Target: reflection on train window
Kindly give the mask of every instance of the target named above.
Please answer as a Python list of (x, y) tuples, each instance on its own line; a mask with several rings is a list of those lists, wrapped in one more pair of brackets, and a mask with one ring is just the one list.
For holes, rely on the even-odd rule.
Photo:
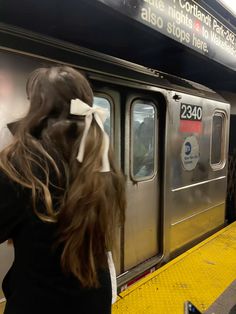
[(135, 180), (142, 180), (147, 178), (153, 176), (154, 172), (154, 162), (155, 142), (155, 109), (152, 103), (139, 100), (134, 103), (132, 107), (132, 115), (131, 113), (132, 125), (132, 175)]
[(108, 99), (104, 97), (96, 96), (94, 98), (93, 106), (97, 108), (101, 108), (105, 110), (107, 114), (107, 117), (104, 123), (104, 128), (108, 135), (111, 137), (112, 133), (111, 135), (111, 105)]
[(225, 132), (224, 128), (225, 124), (224, 118), (225, 120), (225, 116), (224, 114), (220, 112), (216, 112), (213, 117), (212, 124), (212, 132), (211, 153), (211, 164), (212, 166), (217, 165), (217, 168), (222, 165), (224, 157), (224, 150), (225, 140), (224, 138)]

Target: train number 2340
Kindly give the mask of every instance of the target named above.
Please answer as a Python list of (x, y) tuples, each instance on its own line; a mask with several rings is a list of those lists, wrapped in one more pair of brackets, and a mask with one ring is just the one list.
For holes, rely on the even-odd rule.
[(202, 119), (202, 107), (200, 106), (193, 105), (182, 103), (181, 102), (180, 115), (180, 119), (183, 120), (201, 121)]

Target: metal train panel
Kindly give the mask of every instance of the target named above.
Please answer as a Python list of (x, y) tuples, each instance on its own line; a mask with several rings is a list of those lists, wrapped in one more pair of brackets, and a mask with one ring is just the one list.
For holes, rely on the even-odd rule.
[[(227, 178), (227, 169), (226, 165), (227, 155), (229, 124), (229, 105), (224, 103), (218, 102), (180, 93), (177, 93), (180, 100), (176, 101), (172, 98), (177, 94), (173, 92), (169, 96), (169, 124), (167, 132), (168, 149), (166, 153), (168, 155), (167, 164), (168, 169), (166, 185), (166, 206), (164, 210), (169, 213), (169, 225), (170, 229), (168, 250), (167, 254), (177, 250), (196, 239), (224, 224), (225, 222), (225, 201)], [(201, 113), (198, 119), (191, 115), (191, 109), (194, 116), (198, 108)], [(189, 108), (189, 118), (183, 117), (184, 109)], [(218, 132), (218, 139), (213, 136), (213, 132)]]

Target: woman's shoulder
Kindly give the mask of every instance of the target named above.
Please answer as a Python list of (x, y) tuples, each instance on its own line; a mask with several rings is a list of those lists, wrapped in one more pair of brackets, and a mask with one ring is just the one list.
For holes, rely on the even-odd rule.
[(26, 210), (27, 204), (25, 191), (22, 186), (10, 178), (4, 171), (0, 170), (0, 244), (8, 239), (13, 237), (14, 230), (16, 230), (16, 227), (25, 219), (26, 215)]
[(12, 198), (12, 201), (15, 200), (15, 202), (21, 202), (25, 197), (26, 193), (26, 189), (19, 183), (8, 175), (4, 171), (0, 169), (0, 196), (1, 202), (3, 199)]

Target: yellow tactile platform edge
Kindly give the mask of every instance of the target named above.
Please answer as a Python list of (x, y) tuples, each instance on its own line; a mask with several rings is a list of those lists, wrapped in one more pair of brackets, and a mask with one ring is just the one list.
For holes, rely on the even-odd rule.
[(206, 310), (227, 287), (230, 283), (236, 279), (236, 222), (235, 222), (215, 234), (180, 256), (137, 283), (125, 291), (121, 293), (121, 297), (113, 306), (112, 314), (183, 314), (183, 305), (185, 300), (190, 300), (202, 311)]
[(4, 310), (5, 304), (4, 303), (0, 303), (0, 314), (2, 314)]

